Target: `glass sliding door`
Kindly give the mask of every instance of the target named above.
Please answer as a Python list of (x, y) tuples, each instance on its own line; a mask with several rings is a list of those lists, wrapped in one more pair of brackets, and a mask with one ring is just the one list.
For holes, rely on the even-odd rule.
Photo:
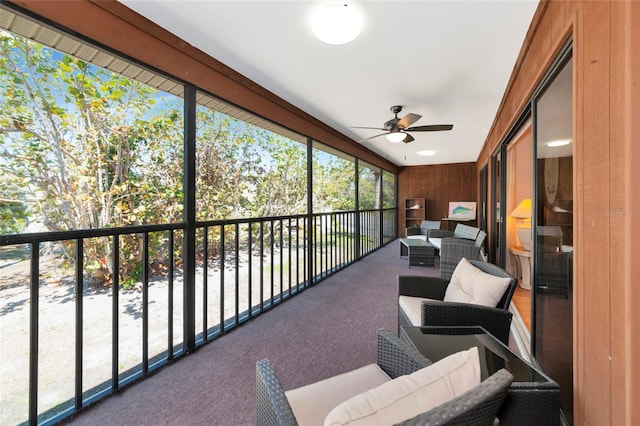
[(504, 217), (504, 208), (502, 204), (504, 189), (504, 177), (502, 159), (504, 146), (501, 146), (492, 159), (493, 198), (491, 201), (491, 216), (492, 220), (490, 233), (491, 239), (489, 247), (488, 258), (489, 262), (502, 266), (504, 263), (502, 249), (503, 245), (502, 241), (503, 237)]
[(522, 122), (510, 136), (507, 141), (505, 160), (506, 164), (505, 181), (506, 192), (504, 201), (505, 207), (505, 249), (504, 266), (506, 270), (518, 279), (518, 284), (512, 300), (512, 308), (514, 315), (513, 323), (515, 331), (514, 337), (522, 355), (529, 358), (531, 353), (531, 335), (532, 297), (531, 286), (532, 234), (531, 225), (533, 189), (533, 144), (531, 115), (527, 114)]
[(478, 224), (480, 228), (486, 231), (488, 228), (488, 192), (489, 194), (488, 186), (489, 182), (488, 175), (488, 165), (485, 165), (480, 172), (480, 198), (478, 210)]
[(535, 165), (536, 186), (534, 210), (534, 299), (533, 352), (536, 360), (545, 372), (561, 385), (561, 407), (568, 423), (572, 423), (573, 394), (572, 381), (573, 352), (572, 313), (573, 223), (574, 214), (573, 191), (572, 75), (572, 59), (568, 59), (558, 67), (558, 71), (542, 93), (534, 99), (535, 145), (536, 150)]

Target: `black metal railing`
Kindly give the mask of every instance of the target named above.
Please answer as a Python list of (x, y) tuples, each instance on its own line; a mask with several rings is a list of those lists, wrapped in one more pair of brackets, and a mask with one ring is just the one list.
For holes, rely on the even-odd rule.
[[(18, 336), (14, 350), (3, 354), (4, 365), (24, 365), (24, 358), (28, 357), (28, 371), (16, 369), (15, 377), (0, 384), (3, 389), (10, 387), (15, 397), (3, 399), (12, 413), (4, 418), (8, 423), (53, 424), (194, 349), (186, 342), (193, 341), (196, 347), (212, 340), (368, 254), (395, 238), (396, 209), (355, 211), (250, 219), (209, 221), (196, 223), (196, 277), (185, 276), (183, 267), (187, 227), (185, 223), (0, 236), (0, 246), (12, 246), (24, 255), (24, 262), (29, 264), (28, 273), (11, 277), (0, 275), (0, 295), (8, 288), (30, 288), (27, 296), (2, 296), (0, 315), (3, 320), (20, 311), (29, 322), (28, 332)], [(100, 260), (110, 263), (113, 273), (108, 285), (92, 283), (88, 272), (93, 267), (85, 257), (86, 246), (97, 243), (109, 246), (110, 258)], [(60, 261), (61, 253), (54, 248), (61, 243), (72, 248), (73, 259), (68, 270), (51, 264)], [(122, 263), (135, 255), (140, 258), (137, 280), (121, 273)], [(122, 243), (125, 238), (135, 238), (140, 244), (140, 253), (124, 253)], [(195, 292), (195, 303), (189, 304), (188, 289)], [(69, 344), (63, 344), (70, 332), (76, 335)], [(195, 317), (195, 328), (188, 325), (189, 316)], [(58, 283), (50, 286), (48, 279)]]
[(196, 315), (197, 345), (211, 340), (304, 289), (309, 285), (308, 260), (309, 232), (308, 219), (306, 215), (248, 219), (236, 221), (208, 221), (197, 224), (197, 268), (199, 272), (196, 278), (197, 311)]

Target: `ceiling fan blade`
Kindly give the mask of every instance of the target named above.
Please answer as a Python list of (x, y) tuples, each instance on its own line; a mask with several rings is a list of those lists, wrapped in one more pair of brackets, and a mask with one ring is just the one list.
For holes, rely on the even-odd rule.
[(376, 138), (387, 134), (387, 132), (379, 134), (378, 134), (359, 141), (357, 142), (360, 143)]
[(406, 115), (396, 124), (400, 128), (406, 128), (417, 121), (421, 118), (421, 115), (410, 113)]
[(405, 128), (405, 131), (447, 131), (452, 129), (454, 125), (448, 124), (446, 125), (428, 125)]
[(403, 141), (404, 143), (408, 143), (414, 141), (415, 139), (410, 134), (406, 134), (406, 136), (404, 140)]

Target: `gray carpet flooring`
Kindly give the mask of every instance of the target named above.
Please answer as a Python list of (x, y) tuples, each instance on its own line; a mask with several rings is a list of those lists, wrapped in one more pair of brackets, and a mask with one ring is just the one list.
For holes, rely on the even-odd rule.
[(375, 361), (376, 330), (383, 327), (395, 332), (397, 328), (397, 275), (424, 275), (439, 276), (439, 269), (427, 267), (409, 267), (407, 259), (399, 257), (399, 242), (396, 240), (349, 267), (337, 273), (244, 325), (168, 366), (152, 376), (129, 387), (79, 414), (66, 423), (72, 425), (223, 425), (228, 426), (255, 425), (255, 362), (264, 358), (270, 359), (285, 389), (291, 389), (362, 366)]

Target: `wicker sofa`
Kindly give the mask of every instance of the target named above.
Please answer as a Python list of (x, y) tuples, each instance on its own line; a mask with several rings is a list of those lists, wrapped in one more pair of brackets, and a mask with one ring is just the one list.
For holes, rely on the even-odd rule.
[[(367, 378), (358, 377), (359, 369), (290, 391), (284, 391), (269, 361), (264, 359), (256, 363), (257, 426), (320, 425), (325, 424), (326, 411), (345, 401), (350, 401), (354, 396), (342, 401), (334, 401), (345, 393), (344, 389), (330, 391), (341, 384), (345, 387), (366, 387)], [(512, 375), (505, 370), (501, 369), (478, 385), (451, 400), (400, 423), (406, 425), (493, 425), (497, 414), (505, 398), (513, 379)], [(405, 375), (414, 373), (433, 364), (414, 348), (387, 330), (378, 330), (377, 365), (381, 371), (376, 374), (387, 375), (390, 381)], [(305, 410), (301, 401), (306, 401), (314, 413), (313, 419), (306, 413), (304, 418), (297, 418), (293, 412)], [(300, 393), (307, 394), (301, 397)]]

